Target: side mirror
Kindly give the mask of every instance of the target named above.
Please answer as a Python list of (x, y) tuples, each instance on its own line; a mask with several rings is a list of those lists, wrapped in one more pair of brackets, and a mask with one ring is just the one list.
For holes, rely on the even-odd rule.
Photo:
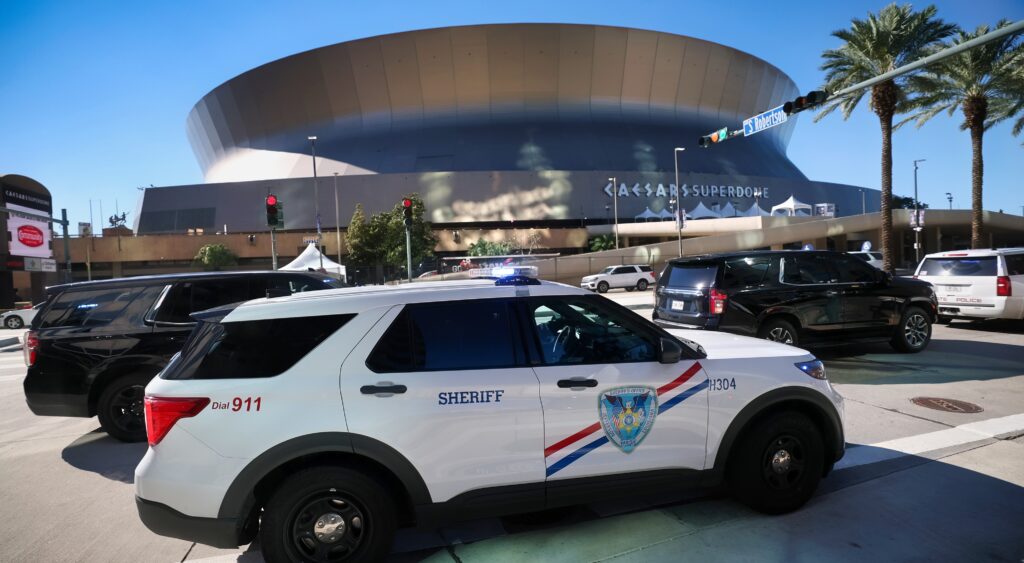
[(659, 362), (663, 364), (673, 364), (680, 361), (682, 354), (682, 347), (680, 343), (675, 340), (670, 338), (663, 337), (660, 339)]

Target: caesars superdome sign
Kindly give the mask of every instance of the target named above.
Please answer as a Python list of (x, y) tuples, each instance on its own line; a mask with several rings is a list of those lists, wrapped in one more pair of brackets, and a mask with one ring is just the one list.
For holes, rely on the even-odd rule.
[(768, 188), (762, 187), (723, 185), (695, 185), (683, 184), (678, 187), (674, 184), (633, 183), (632, 185), (625, 183), (620, 183), (617, 190), (613, 188), (613, 184), (609, 181), (604, 188), (604, 192), (610, 197), (617, 194), (618, 197), (636, 197), (659, 198), (669, 197), (692, 198), (766, 199), (770, 198)]

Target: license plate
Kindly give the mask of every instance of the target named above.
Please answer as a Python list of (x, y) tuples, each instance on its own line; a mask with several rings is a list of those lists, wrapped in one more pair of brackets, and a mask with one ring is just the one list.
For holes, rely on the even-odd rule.
[(944, 291), (949, 294), (955, 294), (964, 292), (965, 288), (964, 286), (941, 286)]
[(672, 300), (670, 304), (670, 309), (677, 311), (682, 311), (686, 309), (686, 301)]

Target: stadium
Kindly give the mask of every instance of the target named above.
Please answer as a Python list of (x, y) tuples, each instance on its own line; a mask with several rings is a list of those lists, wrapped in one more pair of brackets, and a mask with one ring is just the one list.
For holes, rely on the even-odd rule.
[(318, 194), (322, 228), (335, 228), (335, 189), (338, 193), (339, 221), (343, 229), (358, 202), (370, 213), (391, 209), (406, 193), (419, 193), (436, 229), (578, 228), (612, 222), (631, 223), (672, 217), (675, 195), (690, 219), (767, 215), (784, 202), (807, 203), (774, 213), (813, 214), (818, 203), (841, 217), (879, 210), (877, 190), (808, 180), (785, 155), (797, 119), (752, 136), (705, 150), (697, 148), (697, 137), (722, 127), (738, 128), (742, 120), (798, 96), (797, 85), (779, 69), (754, 56), (710, 41), (660, 32), (604, 26), (557, 24), (513, 24), (452, 27), (391, 34), (339, 43), (273, 61), (226, 81), (201, 98), (187, 117), (187, 134), (205, 178), (204, 184), (145, 189), (134, 221), (138, 235), (196, 232), (266, 232), (263, 197), (272, 191), (284, 202), (285, 230), (316, 229), (314, 194)]

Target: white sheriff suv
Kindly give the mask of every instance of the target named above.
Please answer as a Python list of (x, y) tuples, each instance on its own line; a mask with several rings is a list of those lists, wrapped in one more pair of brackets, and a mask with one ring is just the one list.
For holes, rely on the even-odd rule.
[(1024, 248), (1003, 249), (980, 249), (942, 252), (927, 255), (919, 265), (913, 277), (932, 283), (938, 300), (939, 322), (948, 322), (955, 318), (980, 319), (1024, 319)]
[(802, 506), (844, 451), (843, 400), (826, 378), (822, 363), (799, 348), (725, 333), (667, 332), (618, 304), (578, 288), (521, 277), (495, 281), (425, 282), (399, 288), (352, 288), (253, 301), (194, 314), (198, 323), (179, 355), (146, 387), (145, 404), (149, 449), (134, 473), (138, 513), (155, 533), (226, 548), (247, 544), (257, 536), (267, 561), (377, 560), (387, 555), (396, 527), (411, 525), (430, 528), (458, 519), (526, 512), (614, 497), (727, 484), (738, 499), (766, 513), (782, 513)]
[(657, 277), (651, 266), (645, 265), (623, 265), (621, 266), (610, 266), (596, 274), (586, 276), (582, 278), (580, 286), (585, 289), (604, 293), (613, 288), (623, 288), (629, 291), (637, 290), (643, 291), (656, 283)]

